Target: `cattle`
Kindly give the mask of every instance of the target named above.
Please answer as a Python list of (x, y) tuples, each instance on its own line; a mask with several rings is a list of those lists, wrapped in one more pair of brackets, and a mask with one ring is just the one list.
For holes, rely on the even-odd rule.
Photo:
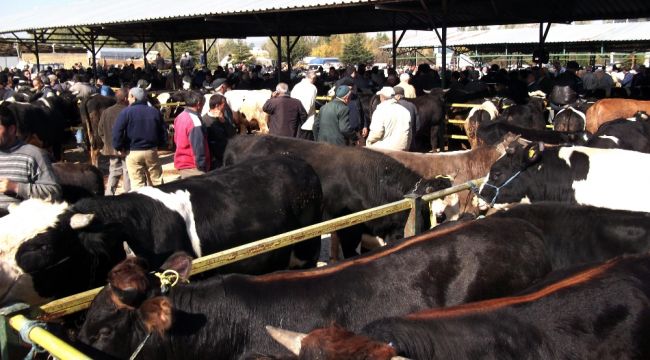
[(585, 131), (586, 122), (586, 118), (585, 113), (571, 106), (565, 106), (560, 110), (556, 113), (553, 119), (553, 127), (555, 131), (564, 132), (570, 132), (572, 133)]
[(633, 119), (618, 119), (602, 124), (598, 130), (586, 145), (587, 146), (599, 148), (614, 148), (637, 151), (646, 153), (650, 153), (650, 121), (648, 121), (648, 115), (644, 113), (638, 113)]
[(637, 112), (642, 111), (650, 114), (650, 101), (643, 101), (627, 99), (602, 99), (597, 102), (586, 111), (586, 130), (592, 133), (596, 133), (601, 125), (609, 121), (622, 118), (629, 118), (634, 117)]
[(80, 104), (80, 110), (83, 126), (85, 130), (85, 139), (88, 150), (89, 148), (90, 161), (93, 166), (99, 166), (99, 155), (103, 142), (97, 133), (98, 126), (101, 114), (105, 109), (115, 104), (116, 100), (115, 97), (104, 96), (96, 94), (82, 100)]
[(584, 145), (591, 138), (586, 132), (568, 133), (556, 131), (531, 129), (518, 126), (499, 121), (495, 121), (480, 124), (476, 132), (478, 145), (492, 145), (503, 141), (504, 137), (509, 134), (518, 135), (527, 140), (534, 141), (539, 141), (548, 144), (560, 145), (561, 144), (569, 144)]
[[(264, 334), (265, 324), (304, 331), (336, 322), (355, 331), (374, 319), (411, 312), (430, 307), (449, 306), (514, 292), (542, 276), (549, 268), (541, 243), (541, 234), (532, 226), (520, 220), (486, 219), (462, 224), (440, 231), (432, 231), (377, 250), (354, 259), (312, 270), (281, 272), (260, 276), (225, 275), (199, 282), (178, 285), (162, 296), (157, 278), (147, 273), (148, 269), (135, 260), (128, 260), (112, 270), (108, 277), (109, 283), (93, 301), (79, 335), (80, 341), (112, 356), (126, 359), (150, 331), (151, 337), (145, 343), (139, 355), (141, 359), (170, 359), (179, 358), (212, 359), (217, 354), (220, 359), (239, 359), (259, 353), (284, 353), (282, 349)], [(188, 274), (189, 260), (175, 268), (180, 274)], [(168, 264), (181, 263), (177, 258), (169, 260)]]
[(499, 113), (495, 105), (490, 101), (485, 101), (478, 106), (471, 109), (465, 121), (464, 128), (471, 148), (476, 148), (479, 144), (478, 142), (477, 131), (481, 123), (488, 123), (498, 117)]
[(321, 329), (308, 334), (286, 333), (276, 328), (270, 328), (270, 332), (290, 347), (300, 360), (324, 359), (366, 359), (389, 360), (397, 355), (414, 359), (474, 359), (478, 358), (501, 359), (641, 359), (650, 357), (650, 348), (647, 344), (650, 327), (648, 312), (650, 304), (650, 257), (644, 255), (616, 259), (589, 267), (564, 271), (529, 289), (518, 296), (489, 300), (441, 309), (434, 309), (413, 313), (406, 316), (380, 319), (369, 324), (357, 335), (339, 328)]
[[(473, 179), (482, 178), (488, 173), (491, 166), (495, 161), (505, 153), (506, 146), (512, 141), (512, 137), (507, 137), (503, 142), (496, 145), (478, 147), (470, 150), (465, 150), (432, 154), (423, 154), (372, 148), (373, 150), (381, 152), (401, 163), (405, 167), (415, 172), (420, 176), (424, 178), (433, 178), (440, 174), (447, 174), (452, 175), (454, 185), (461, 184)], [(454, 220), (461, 209), (457, 208), (455, 213), (449, 213), (450, 209), (446, 209), (446, 220)], [(467, 199), (470, 195), (469, 190), (458, 193), (459, 199)], [(466, 212), (468, 204), (466, 200), (465, 207)]]
[(76, 126), (79, 122), (79, 112), (74, 101), (69, 97), (62, 97), (57, 96), (48, 98), (41, 98), (31, 103), (5, 102), (0, 105), (8, 108), (15, 117), (17, 124), (17, 133), (19, 138), (27, 143), (50, 150), (55, 160), (61, 160), (62, 155), (63, 145), (67, 139), (69, 134), (66, 130), (71, 126)]
[(546, 125), (546, 121), (544, 118), (544, 105), (542, 100), (535, 98), (530, 98), (529, 102), (525, 104), (518, 104), (504, 109), (496, 120), (509, 124), (525, 128), (537, 130), (544, 130)]
[[(271, 98), (271, 90), (233, 90), (227, 91), (224, 95), (226, 98), (227, 102), (233, 113), (233, 122), (239, 128), (240, 134), (249, 134), (256, 130), (263, 134), (267, 134), (269, 130), (268, 127), (268, 115), (262, 109), (265, 102)], [(209, 108), (209, 99), (213, 94), (206, 94), (204, 106), (202, 110), (202, 115), (208, 112)]]
[[(286, 156), (270, 156), (196, 177), (159, 186), (142, 188), (134, 192), (111, 197), (99, 197), (82, 199), (73, 205), (52, 204), (58, 211), (49, 211), (47, 220), (29, 236), (10, 240), (20, 244), (15, 257), (21, 272), (29, 274), (34, 278), (36, 290), (43, 297), (54, 297), (84, 290), (101, 284), (106, 273), (125, 256), (123, 241), (137, 254), (145, 258), (154, 266), (158, 266), (172, 253), (182, 250), (198, 257), (313, 224), (321, 220), (322, 193), (317, 175), (304, 161)], [(310, 267), (315, 266), (320, 248), (320, 237), (296, 245), (222, 267), (221, 272), (241, 272), (257, 274), (280, 269)], [(15, 217), (13, 221), (29, 221)], [(45, 287), (39, 289), (37, 281)]]
[(59, 162), (52, 164), (52, 168), (58, 183), (61, 187), (61, 200), (70, 203), (74, 203), (83, 198), (97, 196), (103, 196), (105, 187), (102, 172), (96, 167), (89, 164), (80, 164)]
[[(229, 140), (224, 156), (224, 163), (228, 165), (248, 161), (252, 158), (274, 153), (294, 155), (302, 158), (312, 166), (320, 178), (323, 189), (324, 219), (331, 219), (403, 199), (406, 194), (430, 192), (450, 186), (449, 179), (424, 179), (387, 156), (368, 149), (339, 146), (298, 139), (266, 135), (264, 136), (241, 136)], [(339, 231), (343, 253), (345, 257), (357, 256), (356, 248), (363, 232), (382, 237), (385, 241), (389, 242), (403, 237), (408, 213), (402, 212), (371, 221)], [(425, 223), (425, 228), (431, 224)], [(426, 216), (425, 221), (430, 217)]]
[(510, 218), (515, 218), (527, 221), (542, 231), (547, 253), (554, 269), (559, 269), (583, 263), (598, 261), (604, 261), (620, 255), (644, 253), (650, 251), (650, 214), (643, 212), (634, 212), (555, 202), (542, 202), (533, 204), (520, 204), (506, 211), (499, 211), (491, 217)]
[(497, 204), (521, 202), (557, 201), (602, 207), (613, 209), (650, 212), (650, 192), (645, 191), (643, 187), (638, 185), (650, 181), (650, 169), (641, 165), (650, 161), (650, 155), (633, 151), (614, 149), (601, 149), (578, 146), (572, 147), (557, 147), (545, 149), (542, 143), (534, 142), (526, 145), (515, 142), (491, 168), (485, 182), (481, 187), (480, 196), (492, 205)]

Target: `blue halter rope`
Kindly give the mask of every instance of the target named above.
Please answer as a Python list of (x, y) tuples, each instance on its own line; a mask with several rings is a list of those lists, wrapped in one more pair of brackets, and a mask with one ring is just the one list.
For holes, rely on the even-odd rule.
[(494, 196), (490, 202), (489, 205), (490, 208), (493, 207), (499, 194), (501, 189), (507, 185), (518, 176), (521, 172), (521, 170), (519, 171), (513, 175), (501, 185), (499, 186), (498, 187), (488, 183), (484, 183), (484, 186), (487, 186), (495, 189), (496, 191)]

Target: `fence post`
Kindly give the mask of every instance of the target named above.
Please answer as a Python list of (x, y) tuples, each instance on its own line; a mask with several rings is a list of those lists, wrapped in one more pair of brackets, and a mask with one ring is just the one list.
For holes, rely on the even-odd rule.
[(23, 358), (28, 353), (28, 349), (20, 345), (20, 340), (17, 334), (9, 325), (8, 320), (11, 316), (15, 315), (20, 312), (29, 308), (27, 304), (20, 303), (0, 309), (0, 359), (16, 359)]
[(423, 202), (421, 196), (416, 194), (409, 194), (404, 197), (409, 200), (411, 204), (411, 208), (407, 222), (404, 231), (404, 237), (408, 237), (420, 234), (424, 231), (423, 227), (424, 223), (422, 215)]

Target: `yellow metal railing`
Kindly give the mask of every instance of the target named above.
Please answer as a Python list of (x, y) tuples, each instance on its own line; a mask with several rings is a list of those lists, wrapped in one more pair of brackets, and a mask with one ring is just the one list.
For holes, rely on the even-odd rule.
[[(48, 331), (39, 327), (33, 327), (27, 335), (30, 340), (49, 352), (53, 356), (60, 359), (72, 359), (79, 360), (92, 359), (85, 355), (65, 342), (53, 335)], [(30, 320), (22, 315), (15, 315), (9, 319), (9, 324), (18, 331), (22, 331), (23, 327), (29, 324)]]

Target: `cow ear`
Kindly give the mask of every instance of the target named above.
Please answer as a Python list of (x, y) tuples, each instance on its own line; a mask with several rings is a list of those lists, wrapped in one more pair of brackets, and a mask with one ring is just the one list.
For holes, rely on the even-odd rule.
[(72, 216), (70, 220), (70, 227), (75, 230), (80, 229), (86, 227), (91, 223), (95, 216), (94, 214), (87, 214), (77, 213)]
[(160, 335), (163, 335), (165, 331), (171, 328), (172, 324), (172, 304), (169, 298), (160, 296), (161, 297), (155, 297), (144, 301), (138, 310), (147, 332), (151, 333), (156, 332)]
[(539, 142), (540, 143), (533, 143), (526, 147), (524, 157), (525, 155), (524, 163), (528, 164), (532, 164), (535, 163), (540, 160), (544, 148), (543, 143)]
[(188, 280), (191, 272), (192, 264), (192, 257), (183, 252), (177, 252), (170, 256), (161, 267), (162, 270), (172, 270), (177, 271), (182, 281)]

